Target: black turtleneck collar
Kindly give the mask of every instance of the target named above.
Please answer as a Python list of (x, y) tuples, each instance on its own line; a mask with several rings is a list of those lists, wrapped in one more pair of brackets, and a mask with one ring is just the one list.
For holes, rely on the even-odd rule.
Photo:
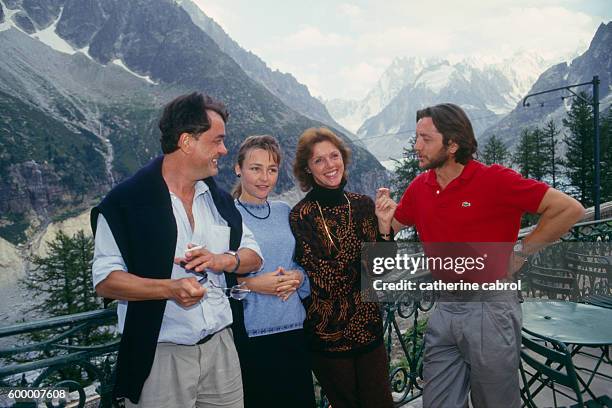
[(338, 188), (332, 189), (321, 186), (315, 183), (312, 189), (307, 193), (307, 199), (314, 201), (318, 201), (320, 205), (329, 206), (335, 206), (340, 205), (346, 203), (346, 199), (344, 197), (344, 188), (346, 184), (346, 180), (343, 180)]

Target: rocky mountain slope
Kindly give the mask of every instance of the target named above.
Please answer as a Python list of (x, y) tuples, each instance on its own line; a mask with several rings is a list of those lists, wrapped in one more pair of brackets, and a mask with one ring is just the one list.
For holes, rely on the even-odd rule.
[(222, 27), (211, 18), (206, 15), (192, 0), (181, 0), (177, 1), (189, 14), (193, 22), (212, 38), (224, 53), (233, 58), (249, 77), (262, 85), (289, 107), (299, 113), (312, 119), (317, 120), (342, 130), (341, 125), (334, 120), (323, 103), (311, 95), (307, 87), (299, 82), (289, 73), (284, 73), (277, 70), (271, 70), (263, 60), (253, 53), (244, 49), (226, 33)]
[[(563, 63), (552, 66), (540, 75), (538, 79), (526, 94), (531, 94), (568, 85), (590, 82), (595, 75), (599, 76), (600, 109), (601, 113), (612, 103), (612, 21), (599, 26), (588, 49), (569, 63)], [(568, 92), (563, 91), (534, 97), (529, 99), (529, 107), (522, 107), (522, 100), (518, 102), (513, 110), (498, 123), (486, 129), (483, 135), (484, 140), (495, 134), (509, 146), (514, 145), (521, 130), (526, 127), (541, 126), (552, 118), (561, 127), (561, 120), (565, 115), (571, 104), (572, 98), (561, 99), (562, 96), (571, 96)], [(592, 96), (592, 87), (588, 85), (578, 88), (573, 88), (573, 92), (584, 92), (588, 95)]]
[[(0, 0), (4, 18), (0, 26), (0, 137), (0, 166), (5, 176), (0, 181), (0, 235), (12, 242), (24, 242), (52, 220), (65, 218), (90, 206), (116, 182), (126, 177), (160, 152), (156, 124), (161, 106), (176, 95), (196, 90), (204, 91), (224, 101), (231, 111), (227, 142), (231, 156), (222, 161), (219, 182), (228, 189), (235, 180), (231, 171), (233, 155), (239, 143), (248, 135), (269, 133), (279, 138), (286, 154), (279, 181), (278, 192), (288, 191), (294, 187), (290, 169), (297, 137), (306, 128), (323, 124), (298, 113), (259, 83), (255, 81), (203, 31), (193, 23), (187, 12), (172, 0)], [(352, 167), (351, 189), (372, 194), (378, 184), (386, 181), (386, 172), (372, 155), (349, 141), (355, 157)]]

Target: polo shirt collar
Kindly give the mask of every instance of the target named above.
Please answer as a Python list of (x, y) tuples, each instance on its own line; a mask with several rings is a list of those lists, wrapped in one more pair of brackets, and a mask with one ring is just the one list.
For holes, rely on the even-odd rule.
[(464, 181), (467, 181), (471, 179), (479, 168), (483, 165), (475, 160), (472, 159), (468, 161), (468, 162), (464, 167), (461, 174), (460, 174), (458, 178)]
[[(473, 177), (476, 172), (482, 165), (481, 163), (473, 159), (468, 161), (468, 163), (463, 167), (461, 174), (457, 178), (463, 181), (469, 181)], [(426, 179), (426, 183), (433, 186), (438, 186), (435, 169), (432, 169), (427, 172)]]
[(436, 170), (432, 169), (428, 171), (426, 177), (426, 183), (433, 186), (437, 186), (438, 185), (435, 171)]

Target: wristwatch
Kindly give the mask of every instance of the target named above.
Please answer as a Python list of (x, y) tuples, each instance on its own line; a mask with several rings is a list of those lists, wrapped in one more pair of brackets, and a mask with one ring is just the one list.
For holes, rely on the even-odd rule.
[(519, 256), (525, 259), (526, 260), (529, 256), (529, 254), (525, 254), (527, 253), (523, 252), (524, 248), (523, 243), (522, 241), (519, 241), (514, 245), (513, 250), (514, 255)]
[(235, 251), (227, 250), (229, 251), (225, 251), (224, 254), (227, 254), (235, 257), (236, 262), (236, 266), (230, 271), (226, 271), (224, 272), (231, 273), (235, 273), (238, 269), (240, 265), (240, 258), (237, 252)]

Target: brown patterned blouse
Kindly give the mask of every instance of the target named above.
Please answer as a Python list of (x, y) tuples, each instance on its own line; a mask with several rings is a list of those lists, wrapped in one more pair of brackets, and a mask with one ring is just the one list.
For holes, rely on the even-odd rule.
[(290, 212), (290, 225), (296, 240), (296, 260), (305, 270), (310, 278), (311, 290), (311, 301), (307, 308), (307, 316), (304, 327), (310, 341), (310, 350), (338, 353), (365, 352), (380, 344), (383, 335), (381, 314), (377, 303), (364, 303), (361, 296), (361, 242), (373, 242), (377, 240), (378, 228), (372, 199), (364, 195), (344, 191), (342, 187), (336, 190), (331, 190), (316, 186)]

